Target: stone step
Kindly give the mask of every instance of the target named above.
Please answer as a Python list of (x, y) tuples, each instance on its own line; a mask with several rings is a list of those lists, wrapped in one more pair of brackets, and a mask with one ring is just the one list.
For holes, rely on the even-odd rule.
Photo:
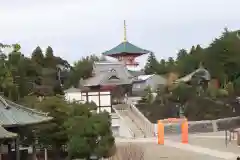
[(141, 131), (144, 136), (145, 138), (146, 136), (146, 130), (145, 132), (142, 122), (141, 118), (140, 120), (139, 117), (136, 116), (131, 110), (127, 110), (128, 116), (131, 120), (132, 119), (135, 124), (139, 129), (140, 131), (141, 129)]
[(144, 137), (144, 135), (140, 128), (136, 125), (135, 121), (133, 120), (129, 114), (129, 111), (125, 110), (119, 110), (119, 114), (121, 114), (121, 117), (125, 119), (125, 122), (128, 124), (126, 124), (134, 134), (134, 138), (139, 138)]

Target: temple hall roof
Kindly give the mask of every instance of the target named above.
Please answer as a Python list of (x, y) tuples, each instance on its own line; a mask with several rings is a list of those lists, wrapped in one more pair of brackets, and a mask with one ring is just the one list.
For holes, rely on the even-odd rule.
[(123, 54), (130, 54), (134, 55), (138, 56), (136, 55), (141, 55), (146, 54), (151, 52), (151, 51), (140, 48), (127, 41), (125, 41), (121, 43), (115, 47), (107, 51), (106, 51), (103, 53), (102, 54), (106, 56), (111, 56)]
[(71, 87), (67, 89), (63, 92), (67, 93), (70, 93), (81, 92), (81, 89), (73, 87)]
[(197, 76), (202, 78), (208, 81), (211, 79), (211, 76), (209, 72), (207, 71), (209, 70), (207, 70), (201, 66), (199, 68), (187, 75), (183, 77), (180, 77), (182, 78), (176, 80), (175, 83), (183, 82), (187, 82), (191, 80), (194, 76)]
[(17, 134), (15, 133), (10, 132), (5, 129), (1, 126), (0, 127), (0, 139), (8, 139), (17, 137)]
[(86, 86), (90, 86), (107, 85), (116, 85), (131, 84), (132, 82), (132, 77), (133, 77), (128, 71), (126, 67), (122, 63), (118, 62), (98, 62), (100, 63), (95, 63), (93, 66), (93, 77), (91, 77), (85, 80), (83, 85)]
[(15, 103), (4, 98), (0, 96), (0, 125), (2, 125), (4, 127), (10, 127), (27, 125), (36, 124), (46, 122), (52, 119), (52, 117), (49, 117), (48, 114), (38, 111), (34, 109), (28, 108), (21, 105)]

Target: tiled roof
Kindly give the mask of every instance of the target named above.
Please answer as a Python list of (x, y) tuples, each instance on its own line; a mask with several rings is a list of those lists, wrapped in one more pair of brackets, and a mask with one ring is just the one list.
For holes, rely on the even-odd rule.
[(0, 139), (5, 139), (17, 137), (17, 134), (15, 133), (10, 132), (6, 130), (1, 126), (0, 127)]
[(38, 110), (28, 108), (10, 101), (1, 97), (0, 98), (0, 125), (4, 126), (2, 127), (19, 126), (26, 125), (35, 124), (48, 121), (52, 119), (52, 118), (48, 116), (48, 114), (42, 112), (36, 111)]
[(132, 76), (129, 72), (125, 65), (123, 63), (119, 62), (110, 62), (106, 61), (108, 62), (98, 62), (94, 63), (93, 70), (94, 73), (97, 74), (101, 74), (101, 73), (110, 71), (111, 69), (115, 69), (117, 73), (121, 75), (121, 76), (125, 76), (126, 77), (131, 78)]
[(81, 89), (72, 87), (68, 89), (63, 92), (67, 93), (80, 92), (81, 92)]
[(144, 81), (152, 77), (153, 76), (155, 75), (153, 74), (151, 75), (141, 75), (136, 78), (139, 80)]
[(197, 74), (202, 74), (198, 76), (200, 76), (206, 80), (210, 80), (211, 78), (211, 76), (209, 72), (205, 69), (201, 67), (191, 73), (181, 78), (176, 80), (175, 83), (183, 82), (187, 82), (191, 80), (193, 76)]
[(136, 54), (146, 54), (151, 52), (151, 51), (140, 48), (127, 41), (125, 41), (121, 43), (115, 47), (101, 54), (108, 56), (110, 56), (123, 53)]
[[(111, 63), (107, 62), (108, 63), (105, 62), (101, 63), (95, 63), (93, 69), (94, 76), (90, 78), (85, 80), (84, 85), (85, 86), (92, 86), (105, 85), (109, 85), (116, 84), (114, 85), (131, 84), (132, 82), (132, 76), (128, 71), (126, 67), (121, 63), (115, 62)], [(115, 76), (120, 79), (118, 79), (110, 80), (109, 78), (113, 76)]]
[(141, 76), (139, 75), (144, 75), (145, 74), (144, 71), (139, 70), (141, 71), (136, 71), (128, 70), (130, 74), (134, 77)]

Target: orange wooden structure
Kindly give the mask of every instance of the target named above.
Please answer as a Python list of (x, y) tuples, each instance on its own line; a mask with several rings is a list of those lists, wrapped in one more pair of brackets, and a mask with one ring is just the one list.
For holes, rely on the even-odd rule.
[(188, 142), (188, 124), (187, 119), (171, 118), (167, 118), (169, 119), (159, 120), (158, 121), (157, 131), (158, 133), (158, 144), (164, 145), (164, 123), (179, 123), (179, 124), (181, 127), (181, 142), (185, 144), (189, 143)]

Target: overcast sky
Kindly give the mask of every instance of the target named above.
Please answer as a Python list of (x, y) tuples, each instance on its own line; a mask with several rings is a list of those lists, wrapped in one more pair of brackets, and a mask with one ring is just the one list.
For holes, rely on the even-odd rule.
[[(72, 62), (79, 59), (83, 56), (93, 54), (100, 55), (103, 51), (108, 50), (122, 42), (123, 38), (123, 21), (125, 18), (127, 25), (127, 37), (130, 42), (142, 48), (153, 51), (159, 59), (171, 56), (175, 56), (177, 51), (182, 48), (189, 48), (193, 45), (200, 44), (205, 46), (211, 42), (214, 38), (220, 35), (224, 27), (228, 27), (231, 30), (240, 29), (240, 0), (0, 0), (0, 42), (9, 43), (20, 43), (22, 47), (22, 52), (26, 55), (30, 55), (33, 49), (38, 45), (44, 49), (49, 45), (53, 47), (55, 54), (64, 58)], [(144, 57), (139, 60), (143, 62)]]

